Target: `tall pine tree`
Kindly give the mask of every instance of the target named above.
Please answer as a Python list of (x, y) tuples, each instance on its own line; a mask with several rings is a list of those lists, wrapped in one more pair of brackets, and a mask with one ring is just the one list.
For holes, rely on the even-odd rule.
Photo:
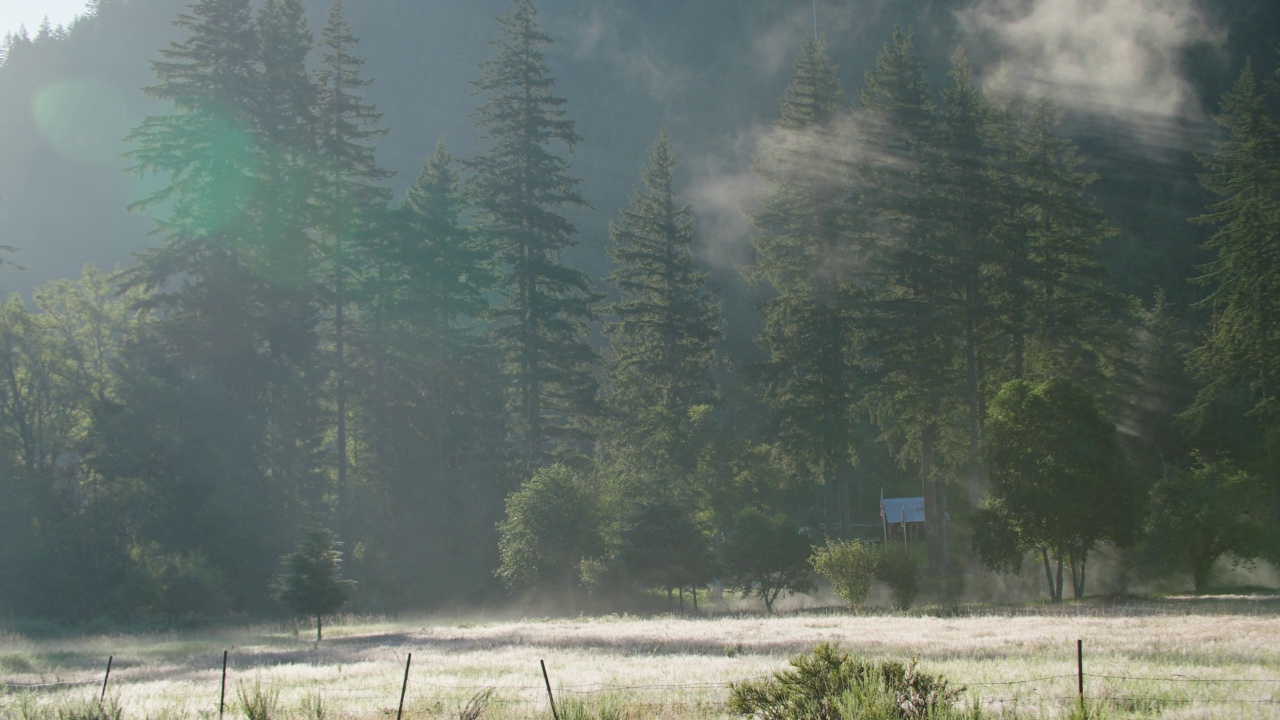
[(346, 538), (349, 485), (348, 376), (348, 289), (351, 245), (361, 236), (361, 227), (368, 224), (370, 214), (384, 206), (391, 193), (377, 183), (391, 175), (377, 165), (373, 143), (387, 131), (376, 127), (382, 115), (359, 94), (372, 82), (359, 76), (364, 61), (352, 54), (358, 41), (346, 19), (342, 0), (333, 0), (321, 36), (322, 53), (316, 80), (319, 90), (318, 110), (319, 152), (323, 168), (319, 201), (324, 207), (320, 220), (327, 262), (329, 301), (333, 314), (333, 394), (336, 417), (336, 469), (337, 531), (340, 538)]
[(1214, 321), (1205, 344), (1191, 353), (1192, 365), (1208, 384), (1196, 402), (1199, 414), (1217, 397), (1236, 385), (1246, 387), (1253, 404), (1251, 413), (1269, 436), (1263, 460), (1270, 490), (1273, 522), (1280, 523), (1280, 476), (1271, 440), (1280, 429), (1280, 405), (1277, 401), (1277, 383), (1280, 377), (1276, 354), (1280, 344), (1280, 260), (1276, 260), (1280, 237), (1280, 116), (1275, 109), (1276, 98), (1280, 98), (1280, 76), (1260, 89), (1250, 63), (1224, 98), (1216, 120), (1226, 133), (1211, 155), (1201, 158), (1205, 169), (1200, 182), (1218, 198), (1197, 221), (1215, 226), (1216, 231), (1206, 246), (1217, 254), (1198, 281), (1213, 288), (1204, 303), (1214, 310)]
[[(188, 497), (203, 497), (202, 509), (183, 532), (168, 539), (183, 550), (216, 544), (213, 562), (234, 577), (265, 579), (287, 539), (281, 529), (295, 523), (319, 501), (314, 453), (319, 439), (309, 398), (307, 370), (315, 354), (314, 315), (305, 293), (293, 293), (272, 240), (277, 229), (275, 198), (261, 192), (267, 181), (265, 156), (274, 150), (267, 132), (262, 51), (249, 0), (199, 0), (174, 23), (187, 34), (153, 63), (158, 83), (146, 92), (171, 106), (168, 114), (149, 116), (131, 133), (133, 172), (162, 176), (164, 184), (134, 207), (154, 211), (159, 246), (143, 255), (131, 275), (133, 282), (161, 290), (152, 301), (162, 314), (158, 326), (159, 348), (144, 355), (147, 378), (135, 375), (124, 403), (141, 409), (160, 403), (187, 408), (188, 416), (172, 428), (151, 423), (138, 411), (140, 442), (183, 448), (178, 464), (161, 470), (144, 464), (119, 469), (145, 482), (160, 481), (186, 486)], [(254, 603), (254, 596), (240, 596), (240, 606)]]
[(649, 161), (642, 173), (643, 188), (633, 193), (630, 205), (610, 227), (610, 257), (616, 267), (608, 279), (619, 290), (619, 301), (607, 309), (617, 319), (605, 328), (612, 352), (609, 361), (612, 411), (623, 425), (610, 441), (614, 449), (668, 473), (687, 476), (695, 468), (697, 448), (691, 445), (690, 410), (696, 405), (712, 405), (717, 397), (710, 371), (720, 330), (718, 309), (706, 288), (706, 274), (696, 267), (693, 220), (690, 206), (677, 204), (674, 188), (675, 157), (664, 130), (649, 150)]
[(924, 65), (915, 49), (912, 35), (895, 28), (891, 41), (882, 49), (861, 93), (860, 123), (881, 153), (868, 167), (868, 201), (875, 214), (879, 257), (869, 356), (875, 378), (874, 396), (881, 423), (909, 449), (906, 456), (919, 462), (926, 513), (925, 527), (931, 569), (944, 568), (948, 562), (945, 495), (937, 455), (948, 401), (954, 394), (955, 339), (959, 337), (952, 244), (944, 232), (939, 201), (940, 162), (938, 117), (924, 78)]
[(476, 92), (487, 98), (474, 114), (488, 150), (466, 163), (473, 173), (467, 188), (481, 215), (482, 228), (501, 267), (503, 303), (494, 312), (494, 332), (511, 384), (510, 410), (518, 463), (526, 474), (545, 463), (552, 452), (569, 448), (586, 434), (579, 420), (594, 411), (596, 384), (591, 373), (596, 354), (585, 340), (596, 297), (588, 274), (562, 264), (561, 253), (575, 243), (576, 225), (560, 211), (589, 206), (578, 190), (580, 181), (570, 175), (569, 160), (553, 151), (557, 143), (569, 152), (580, 138), (564, 109), (566, 99), (556, 96), (542, 49), (552, 40), (538, 29), (535, 9), (529, 0), (513, 0), (513, 10), (499, 19), (498, 57), (481, 64), (481, 77), (473, 82)]
[(852, 505), (862, 496), (851, 487), (859, 421), (857, 350), (862, 335), (859, 324), (866, 298), (858, 282), (865, 250), (857, 224), (860, 208), (851, 159), (843, 153), (850, 146), (843, 96), (835, 70), (820, 39), (810, 37), (803, 47), (791, 82), (781, 102), (782, 113), (754, 166), (765, 187), (753, 218), (758, 275), (776, 294), (763, 305), (764, 326), (758, 342), (770, 355), (757, 369), (784, 450), (795, 466), (822, 486), (824, 526), (828, 535), (848, 536), (852, 526)]

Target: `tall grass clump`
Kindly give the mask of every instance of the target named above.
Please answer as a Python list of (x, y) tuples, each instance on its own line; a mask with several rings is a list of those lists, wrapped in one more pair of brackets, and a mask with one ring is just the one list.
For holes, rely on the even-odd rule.
[(277, 717), (279, 702), (279, 691), (272, 686), (263, 687), (260, 683), (255, 681), (251, 686), (242, 684), (237, 687), (237, 695), (241, 711), (248, 720), (272, 720)]
[(770, 678), (731, 684), (728, 706), (731, 713), (766, 720), (843, 720), (855, 718), (870, 720), (909, 720), (928, 717), (942, 719), (979, 716), (976, 706), (969, 715), (955, 709), (962, 688), (954, 688), (942, 677), (919, 672), (914, 661), (906, 665), (895, 662), (875, 662), (854, 657), (841, 651), (837, 645), (823, 643), (790, 661), (791, 669), (777, 672)]
[[(37, 703), (35, 694), (25, 693), (19, 696), (15, 706), (9, 708), (4, 712), (0, 712), (0, 718), (19, 720), (121, 720), (123, 712), (117, 698), (109, 697), (102, 702), (92, 698), (70, 699), (55, 703)], [(7, 713), (13, 711), (12, 715)]]
[(558, 701), (560, 720), (641, 720), (648, 716), (633, 703), (629, 703), (619, 696), (607, 694), (595, 697), (589, 700), (576, 698), (564, 698)]
[(492, 688), (488, 688), (480, 691), (474, 695), (460, 711), (458, 715), (458, 720), (483, 720), (487, 715), (490, 702), (494, 692)]

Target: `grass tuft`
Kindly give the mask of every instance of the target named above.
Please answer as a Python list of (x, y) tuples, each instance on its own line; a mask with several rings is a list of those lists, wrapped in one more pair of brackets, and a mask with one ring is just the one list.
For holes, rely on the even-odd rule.
[(273, 686), (269, 685), (264, 688), (260, 682), (255, 680), (252, 685), (241, 684), (236, 687), (240, 710), (248, 720), (274, 720), (277, 716), (277, 711), (279, 703), (279, 691)]

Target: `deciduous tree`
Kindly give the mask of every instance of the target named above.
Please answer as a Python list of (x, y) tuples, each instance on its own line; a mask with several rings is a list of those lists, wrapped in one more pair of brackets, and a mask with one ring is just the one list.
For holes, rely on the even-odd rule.
[(1061, 602), (1064, 560), (1069, 563), (1074, 597), (1083, 598), (1088, 553), (1103, 541), (1122, 546), (1133, 544), (1140, 526), (1145, 492), (1118, 441), (1115, 425), (1101, 414), (1092, 398), (1078, 386), (1066, 380), (1051, 380), (1036, 384), (1021, 380), (1007, 383), (991, 404), (989, 422), (990, 441), (984, 453), (991, 477), (991, 491), (978, 516), (977, 547), (988, 567), (1020, 569), (1024, 553), (1035, 552), (1043, 563), (1051, 599)]

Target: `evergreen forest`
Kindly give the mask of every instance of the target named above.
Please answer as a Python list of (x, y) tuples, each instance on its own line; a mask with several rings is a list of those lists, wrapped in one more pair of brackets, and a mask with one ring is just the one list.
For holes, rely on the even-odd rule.
[[(918, 558), (930, 586), (978, 585), (1000, 573), (1034, 573), (1054, 602), (1092, 592), (1089, 559), (1105, 549), (1123, 583), (1208, 591), (1223, 563), (1280, 566), (1280, 38), (1280, 10), (1245, 0), (1185, 0), (1136, 21), (1123, 3), (878, 2), (480, 0), (473, 3), (350, 3), (333, 0), (94, 0), (71, 25), (9, 32), (0, 51), (0, 620), (162, 624), (333, 612), (402, 613), (546, 600), (558, 612), (662, 611), (721, 587), (765, 599), (811, 588), (809, 554), (850, 540), (887, 541), (882, 498), (924, 497)], [(311, 557), (346, 577), (323, 591), (281, 577)], [(1028, 28), (1062, 32), (1052, 7), (1095, 13), (1054, 44)]]

